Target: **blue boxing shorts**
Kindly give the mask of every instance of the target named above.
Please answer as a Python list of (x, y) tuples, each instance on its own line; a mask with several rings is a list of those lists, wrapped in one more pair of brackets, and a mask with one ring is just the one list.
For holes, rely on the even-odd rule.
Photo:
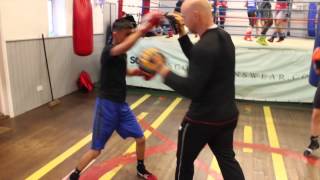
[(124, 139), (128, 137), (139, 138), (143, 137), (143, 132), (135, 116), (127, 103), (120, 103), (111, 101), (107, 99), (98, 98), (96, 99), (95, 114), (93, 126), (92, 144), (91, 149), (96, 150), (102, 150), (115, 129), (119, 135)]

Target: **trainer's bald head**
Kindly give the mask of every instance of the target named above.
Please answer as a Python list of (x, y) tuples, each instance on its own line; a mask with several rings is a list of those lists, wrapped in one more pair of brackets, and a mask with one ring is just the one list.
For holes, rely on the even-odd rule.
[(189, 12), (198, 12), (206, 16), (211, 16), (211, 8), (209, 3), (208, 0), (185, 0), (181, 7), (182, 11)]
[(182, 15), (183, 15), (185, 21), (184, 21), (186, 25), (192, 33), (196, 33), (201, 35), (201, 34), (211, 26), (213, 25), (213, 19), (211, 9), (211, 7), (208, 1), (209, 0), (185, 0), (182, 5), (181, 10)]

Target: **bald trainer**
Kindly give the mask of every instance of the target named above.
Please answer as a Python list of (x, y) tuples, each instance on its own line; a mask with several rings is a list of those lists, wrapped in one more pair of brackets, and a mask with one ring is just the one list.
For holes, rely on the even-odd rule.
[[(235, 158), (235, 154), (233, 148), (233, 136), (238, 120), (238, 111), (235, 100), (235, 48), (230, 36), (227, 32), (213, 24), (213, 19), (210, 6), (207, 0), (185, 0), (182, 5), (181, 9), (182, 17), (176, 16), (179, 26), (179, 42), (182, 49), (189, 61), (189, 65), (187, 77), (182, 77), (169, 70), (167, 66), (159, 61), (156, 71), (163, 77), (164, 83), (182, 95), (191, 99), (191, 104), (180, 126), (178, 136), (177, 163), (175, 178), (177, 180), (192, 180), (194, 172), (194, 161), (207, 143), (216, 157), (224, 179), (227, 180), (243, 180), (244, 176), (241, 167)], [(183, 23), (187, 26), (190, 32), (200, 35), (200, 39), (196, 44), (192, 44), (188, 36), (184, 30)]]

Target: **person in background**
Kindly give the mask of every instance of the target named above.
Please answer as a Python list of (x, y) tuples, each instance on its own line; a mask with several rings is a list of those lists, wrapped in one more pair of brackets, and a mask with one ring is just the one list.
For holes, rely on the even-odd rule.
[(218, 0), (217, 2), (218, 12), (219, 10), (218, 15), (217, 19), (216, 17), (217, 22), (216, 23), (220, 28), (224, 29), (224, 26), (226, 18), (226, 12), (228, 7), (227, 4), (227, 0)]
[[(246, 31), (245, 33), (244, 40), (248, 41), (252, 41), (251, 35), (252, 35), (253, 28), (256, 27), (256, 9), (257, 11), (256, 4), (256, 0), (247, 0), (245, 4), (245, 7), (247, 7), (247, 13), (249, 21), (249, 26)], [(258, 29), (256, 29), (256, 34), (258, 34)]]
[(272, 26), (273, 22), (273, 17), (272, 13), (270, 0), (263, 0), (259, 5), (259, 7), (261, 15), (261, 20), (263, 27), (261, 34), (258, 38), (256, 42), (261, 45), (265, 46), (269, 44), (267, 43), (266, 39), (266, 35), (270, 27)]
[(280, 42), (284, 40), (285, 39), (285, 35), (284, 28), (287, 22), (288, 14), (288, 0), (277, 0), (275, 10), (276, 10), (275, 15), (275, 21), (274, 19), (276, 29), (274, 31), (272, 35), (268, 40), (269, 42), (273, 42), (276, 37), (280, 37), (279, 38), (276, 42)]

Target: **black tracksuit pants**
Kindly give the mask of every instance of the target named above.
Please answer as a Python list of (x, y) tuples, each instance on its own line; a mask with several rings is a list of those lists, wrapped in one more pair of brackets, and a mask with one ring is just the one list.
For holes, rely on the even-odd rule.
[(213, 126), (201, 124), (196, 124), (185, 121), (183, 121), (179, 129), (178, 139), (177, 160), (177, 164), (175, 178), (177, 180), (192, 180), (194, 172), (194, 161), (197, 157), (200, 152), (207, 143), (215, 156), (217, 160), (223, 176), (224, 180), (244, 180), (244, 176), (241, 168), (239, 164), (235, 158), (235, 154), (233, 150), (233, 138), (234, 130), (237, 124), (237, 119), (229, 124), (225, 125)]

